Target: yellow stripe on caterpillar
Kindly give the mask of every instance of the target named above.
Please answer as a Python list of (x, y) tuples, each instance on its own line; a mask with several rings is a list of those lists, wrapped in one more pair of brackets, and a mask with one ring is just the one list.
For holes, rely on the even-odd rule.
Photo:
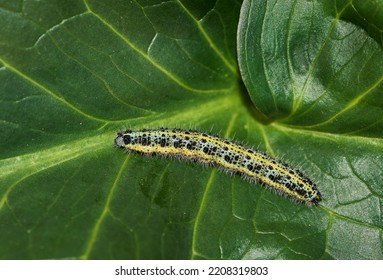
[(136, 152), (144, 154), (154, 155), (154, 154), (166, 157), (173, 157), (215, 166), (227, 173), (240, 175), (245, 179), (251, 182), (259, 183), (282, 195), (309, 206), (317, 205), (321, 200), (321, 195), (315, 183), (299, 170), (290, 168), (287, 164), (279, 160), (272, 158), (264, 153), (218, 137), (192, 130), (172, 129), (161, 128), (157, 129), (128, 130), (118, 133), (114, 141), (116, 146), (124, 149), (129, 152)]

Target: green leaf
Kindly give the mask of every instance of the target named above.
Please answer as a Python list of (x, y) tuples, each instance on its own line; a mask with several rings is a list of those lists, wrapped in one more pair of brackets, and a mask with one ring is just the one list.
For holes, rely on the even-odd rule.
[[(232, 0), (205, 1), (119, 0), (23, 1), (3, 0), (0, 5), (0, 190), (0, 259), (6, 259), (286, 259), (383, 259), (382, 239), (383, 219), (381, 213), (383, 190), (381, 180), (383, 167), (381, 130), (383, 77), (383, 1), (271, 1), (254, 0), (241, 2)], [(317, 183), (324, 198), (319, 207), (310, 208), (295, 204), (259, 186), (197, 164), (123, 153), (112, 146), (117, 131), (127, 128), (153, 128), (161, 126), (189, 128), (215, 133), (259, 148), (300, 168)]]
[(382, 49), (383, 43), (383, 1), (375, 1), (312, 1), (308, 3), (304, 1), (245, 1), (243, 5), (238, 37), (240, 65), (244, 81), (247, 86), (251, 98), (259, 111), (268, 118), (299, 128), (332, 133), (374, 137), (382, 136), (381, 122), (383, 99), (381, 94), (383, 77)]

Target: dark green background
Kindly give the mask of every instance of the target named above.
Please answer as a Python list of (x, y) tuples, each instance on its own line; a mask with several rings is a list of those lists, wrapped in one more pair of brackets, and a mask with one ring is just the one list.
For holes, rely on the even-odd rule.
[[(0, 259), (337, 259), (383, 259), (382, 181), (383, 169), (383, 1), (316, 1), (208, 0), (161, 0), (105, 1), (99, 0), (43, 1), (0, 0)], [(313, 209), (298, 205), (258, 186), (195, 164), (126, 154), (112, 147), (116, 131), (127, 128), (155, 128), (160, 126), (190, 128), (214, 133), (260, 149), (301, 169), (317, 183), (323, 195), (323, 203)]]

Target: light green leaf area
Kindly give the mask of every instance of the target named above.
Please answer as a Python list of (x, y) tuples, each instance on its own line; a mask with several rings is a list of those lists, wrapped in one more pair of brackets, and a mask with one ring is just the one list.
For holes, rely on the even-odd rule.
[[(0, 7), (0, 259), (355, 259), (383, 259), (382, 177), (383, 173), (383, 110), (383, 1), (281, 1), (187, 0), (114, 0), (28, 1), (2, 0)], [(321, 205), (311, 208), (294, 203), (260, 186), (195, 163), (125, 153), (112, 146), (117, 131), (125, 129), (156, 128), (161, 126), (191, 128), (220, 135), (259, 149), (300, 169), (316, 182), (323, 196)]]

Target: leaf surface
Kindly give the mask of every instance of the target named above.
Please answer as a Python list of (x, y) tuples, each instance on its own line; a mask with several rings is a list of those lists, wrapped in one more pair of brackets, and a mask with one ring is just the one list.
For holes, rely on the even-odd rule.
[[(76, 0), (66, 1), (5, 1), (0, 2), (0, 222), (0, 259), (7, 259), (346, 259), (382, 259), (382, 174), (383, 166), (381, 137), (383, 60), (382, 41), (383, 5), (381, 0), (364, 4), (343, 1), (269, 1), (180, 1), (145, 0), (127, 1)], [(324, 198), (319, 207), (311, 208), (295, 204), (259, 186), (197, 164), (124, 153), (113, 148), (113, 140), (117, 131), (125, 129), (154, 128), (161, 126), (191, 128), (220, 135), (257, 148), (300, 168), (318, 184)]]

